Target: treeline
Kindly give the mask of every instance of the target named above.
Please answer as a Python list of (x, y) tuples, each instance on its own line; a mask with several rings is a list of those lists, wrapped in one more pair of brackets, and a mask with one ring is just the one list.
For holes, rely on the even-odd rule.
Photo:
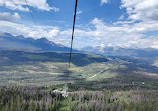
[(109, 90), (103, 91), (82, 91), (68, 92), (68, 97), (64, 97), (59, 93), (54, 93), (53, 91), (53, 87), (46, 87), (48, 88), (42, 87), (0, 87), (0, 111), (158, 111), (158, 90), (142, 90), (118, 91), (114, 91), (114, 92)]
[(61, 94), (57, 93), (48, 92), (44, 91), (41, 91), (44, 89), (39, 89), (35, 87), (30, 88), (26, 87), (25, 88), (13, 87), (1, 87), (0, 90), (0, 111), (58, 111), (60, 102), (63, 98)]
[(103, 91), (84, 92), (86, 91), (72, 93), (69, 95), (71, 99), (70, 106), (70, 111), (158, 111), (158, 91), (152, 90), (145, 91), (141, 90), (142, 91), (137, 91), (119, 92), (115, 92), (107, 91), (101, 92)]
[[(156, 83), (153, 79), (154, 83), (153, 81), (152, 84), (154, 86), (149, 87), (151, 86), (144, 84), (144, 85), (142, 84), (143, 80), (141, 83), (141, 79), (138, 83), (138, 81), (134, 82), (134, 85), (132, 84), (133, 82), (134, 81), (130, 80), (128, 82), (128, 79), (123, 82), (121, 80), (117, 80), (119, 79), (119, 76), (116, 81), (114, 78), (114, 80), (110, 79), (105, 81), (88, 81), (90, 82), (83, 81), (79, 81), (74, 84), (69, 84), (69, 91), (72, 91), (70, 92), (80, 90), (80, 91), (82, 90), (86, 90), (91, 91), (91, 90), (95, 91), (102, 90), (120, 91), (139, 90), (137, 89), (142, 90), (156, 90), (158, 86), (156, 86)], [(145, 82), (147, 82), (146, 80)]]

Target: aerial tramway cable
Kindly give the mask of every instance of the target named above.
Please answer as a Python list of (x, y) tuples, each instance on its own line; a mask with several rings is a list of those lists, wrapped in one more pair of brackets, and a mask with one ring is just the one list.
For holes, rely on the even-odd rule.
[(29, 6), (27, 2), (27, 0), (25, 0), (26, 5), (29, 11), (34, 23), (36, 26), (40, 36), (42, 37), (42, 35), (40, 31), (36, 21), (34, 17), (32, 12), (31, 11)]
[(72, 50), (73, 43), (74, 35), (75, 26), (76, 18), (77, 8), (78, 0), (76, 0), (75, 7), (74, 17), (73, 26), (72, 34), (71, 45), (70, 51), (69, 64), (69, 69), (70, 67), (71, 62)]
[[(72, 54), (73, 41), (74, 37), (75, 26), (76, 18), (77, 8), (78, 0), (76, 0), (75, 7), (74, 15), (73, 26), (72, 34), (71, 43), (70, 53), (69, 56), (70, 54), (69, 59), (69, 69), (70, 67)], [(33, 15), (27, 2), (27, 0), (25, 0), (26, 6), (27, 6), (29, 11), (34, 23), (35, 24), (40, 35), (42, 38), (42, 35), (41, 34), (38, 26)]]

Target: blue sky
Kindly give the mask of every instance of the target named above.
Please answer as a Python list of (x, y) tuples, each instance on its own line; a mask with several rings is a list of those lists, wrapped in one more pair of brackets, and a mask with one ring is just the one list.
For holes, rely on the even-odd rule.
[[(158, 4), (157, 0), (104, 0), (78, 0), (78, 6), (76, 26), (74, 42), (74, 48), (80, 48), (88, 46), (99, 46), (103, 47), (108, 46), (131, 47), (148, 48), (158, 48)], [(23, 35), (26, 37), (31, 37), (35, 39), (45, 37), (54, 42), (63, 44), (67, 46), (70, 46), (73, 16), (74, 10), (75, 0), (27, 0), (35, 19), (38, 25), (41, 35), (40, 35), (36, 26), (35, 25), (27, 8), (24, 0), (0, 0), (0, 32), (6, 32), (10, 33), (14, 35)]]

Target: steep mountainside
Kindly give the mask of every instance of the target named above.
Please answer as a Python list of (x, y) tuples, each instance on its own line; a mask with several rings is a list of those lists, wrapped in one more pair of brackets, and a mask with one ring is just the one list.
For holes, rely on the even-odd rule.
[[(21, 50), (26, 50), (41, 51), (57, 51), (68, 52), (70, 49), (69, 48), (64, 46), (60, 44), (57, 44), (48, 40), (47, 38), (41, 38), (36, 40), (32, 38), (26, 38), (23, 36), (22, 35), (18, 36), (14, 36), (8, 33), (0, 33), (0, 48), (3, 49), (10, 49), (14, 50), (12, 49)], [(73, 51), (77, 52), (77, 50), (75, 50)]]

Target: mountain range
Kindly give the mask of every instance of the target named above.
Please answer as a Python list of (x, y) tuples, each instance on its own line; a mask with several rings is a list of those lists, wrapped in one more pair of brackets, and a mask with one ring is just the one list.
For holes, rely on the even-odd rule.
[[(8, 33), (0, 33), (0, 48), (3, 49), (18, 50), (24, 50), (39, 51), (54, 51), (69, 52), (70, 50), (71, 49), (60, 44), (57, 44), (48, 40), (47, 38), (43, 38), (37, 39), (36, 40), (30, 37), (31, 38), (26, 38), (22, 35), (16, 36), (14, 36)], [(72, 51), (76, 51), (78, 50), (74, 50)]]
[[(0, 49), (18, 50), (34, 51), (51, 52), (69, 52), (70, 50), (70, 48), (65, 46), (61, 44), (57, 44), (53, 42), (48, 40), (47, 38), (43, 38), (37, 39), (36, 40), (30, 37), (31, 38), (26, 38), (22, 35), (16, 36), (14, 36), (8, 33), (0, 33)], [(99, 54), (105, 56), (122, 56), (134, 57), (136, 58), (145, 60), (146, 59), (147, 61), (158, 60), (158, 49), (148, 48), (134, 48), (116, 47), (106, 47), (108, 46), (103, 47), (99, 46), (95, 47), (87, 46), (89, 47), (85, 47), (80, 50), (75, 50), (74, 48), (73, 52), (88, 53), (95, 54)]]
[(148, 48), (133, 48), (117, 47), (107, 47), (109, 46), (101, 47), (102, 46), (92, 47), (89, 46), (87, 47), (82, 48), (82, 51), (101, 54), (103, 55), (114, 56), (130, 56), (143, 57), (147, 57), (151, 56), (149, 57), (154, 58), (158, 57), (158, 49)]

